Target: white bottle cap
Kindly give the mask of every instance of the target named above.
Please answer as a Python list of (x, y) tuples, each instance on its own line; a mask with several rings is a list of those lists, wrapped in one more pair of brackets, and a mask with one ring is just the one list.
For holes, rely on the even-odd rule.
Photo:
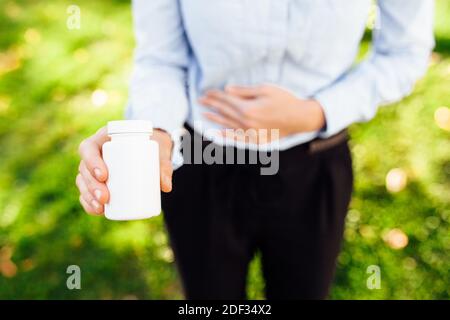
[(118, 121), (109, 121), (107, 127), (108, 135), (115, 134), (138, 133), (143, 133), (152, 134), (153, 128), (151, 122), (146, 120), (120, 120)]

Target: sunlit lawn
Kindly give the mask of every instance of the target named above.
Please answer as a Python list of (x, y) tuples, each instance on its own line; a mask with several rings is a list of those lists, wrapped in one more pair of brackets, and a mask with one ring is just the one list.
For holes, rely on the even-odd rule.
[[(129, 1), (77, 1), (82, 13), (82, 25), (80, 30), (68, 30), (66, 24), (68, 1), (16, 1), (2, 0), (0, 7), (0, 298), (77, 299), (133, 298), (152, 299), (183, 298), (161, 217), (139, 222), (119, 223), (85, 215), (78, 204), (78, 195), (74, 182), (78, 164), (77, 147), (81, 140), (111, 119), (121, 119), (126, 102), (133, 47)], [(354, 195), (348, 217), (344, 245), (331, 298), (338, 299), (371, 299), (386, 298), (419, 299), (449, 298), (450, 236), (450, 110), (450, 64), (450, 1), (439, 0), (437, 11), (437, 47), (427, 76), (419, 82), (414, 94), (395, 106), (383, 108), (372, 123), (352, 126), (351, 131), (356, 178)], [(249, 280), (249, 294), (251, 298), (263, 298), (263, 284), (258, 261), (252, 263)], [(80, 265), (82, 272), (82, 290), (69, 291), (66, 287), (66, 267), (73, 264)], [(369, 290), (366, 285), (367, 269), (371, 265), (378, 265), (381, 271), (381, 290)]]

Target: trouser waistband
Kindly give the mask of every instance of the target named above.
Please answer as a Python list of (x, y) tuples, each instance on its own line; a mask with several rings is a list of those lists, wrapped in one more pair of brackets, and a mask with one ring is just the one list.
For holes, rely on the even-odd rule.
[[(315, 153), (319, 153), (333, 148), (347, 141), (348, 139), (348, 131), (349, 130), (345, 129), (330, 137), (326, 138), (320, 138), (318, 137), (312, 140), (298, 145), (292, 148), (301, 149), (306, 153), (314, 154)], [(186, 130), (192, 135), (199, 135), (190, 125), (186, 123), (185, 126)], [(207, 145), (211, 143), (211, 141), (206, 139), (207, 138), (202, 137), (203, 145)]]

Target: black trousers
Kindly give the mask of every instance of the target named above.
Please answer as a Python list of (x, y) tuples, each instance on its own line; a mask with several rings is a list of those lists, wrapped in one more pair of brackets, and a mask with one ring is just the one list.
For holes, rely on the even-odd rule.
[[(347, 140), (324, 150), (313, 151), (307, 143), (279, 153), (279, 169), (276, 175), (260, 175), (260, 164), (186, 164), (174, 172), (172, 193), (161, 195), (165, 221), (187, 299), (244, 299), (248, 265), (257, 250), (261, 255), (267, 299), (326, 299), (332, 281), (343, 233), (345, 216), (351, 196), (353, 180), (351, 158)], [(211, 143), (204, 142), (203, 147)]]

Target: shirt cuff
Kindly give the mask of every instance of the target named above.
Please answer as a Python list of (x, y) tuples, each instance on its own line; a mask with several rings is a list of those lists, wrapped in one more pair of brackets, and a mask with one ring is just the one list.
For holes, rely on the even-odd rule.
[(168, 117), (163, 113), (153, 113), (151, 116), (145, 112), (143, 112), (138, 114), (134, 112), (130, 105), (128, 105), (125, 114), (125, 118), (131, 120), (147, 120), (151, 121), (154, 129), (160, 129), (165, 131), (169, 134), (171, 138), (173, 143), (173, 147), (171, 160), (174, 171), (184, 164), (183, 157), (181, 153), (181, 138), (185, 131), (184, 127), (174, 123), (174, 121)]
[(361, 120), (360, 111), (352, 106), (352, 99), (349, 99), (347, 95), (351, 94), (347, 90), (343, 90), (338, 86), (336, 87), (331, 87), (318, 93), (314, 98), (322, 107), (325, 117), (325, 125), (323, 129), (319, 131), (318, 136), (321, 138), (328, 138), (340, 132), (352, 124)]

